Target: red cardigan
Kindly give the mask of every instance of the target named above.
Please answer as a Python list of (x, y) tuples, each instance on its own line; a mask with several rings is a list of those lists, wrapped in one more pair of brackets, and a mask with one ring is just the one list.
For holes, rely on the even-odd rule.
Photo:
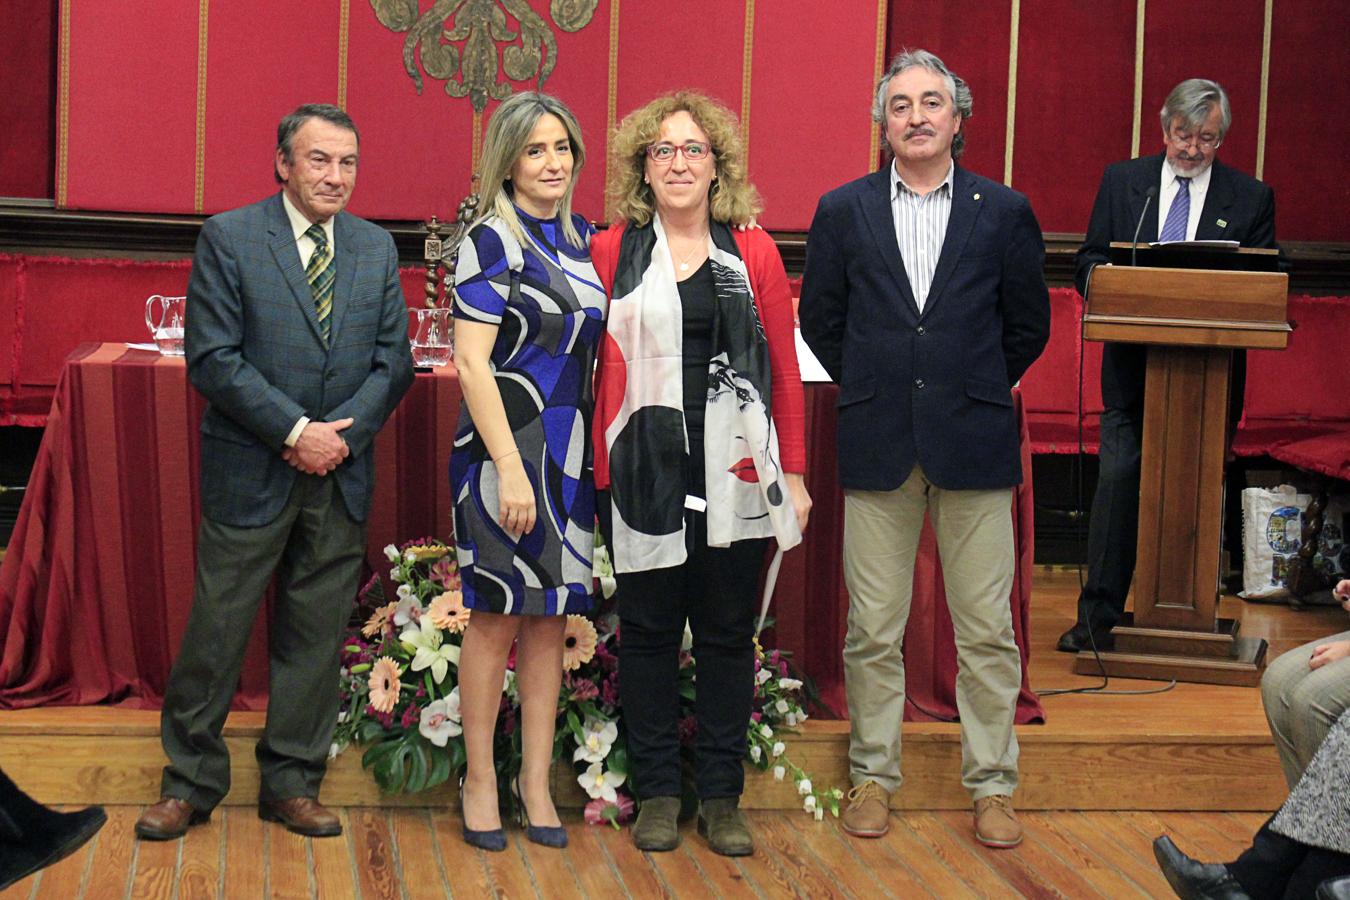
[[(733, 231), (733, 236), (748, 271), (757, 311), (765, 332), (770, 356), (772, 417), (778, 437), (781, 463), (785, 472), (805, 474), (804, 398), (795, 349), (792, 297), (780, 255), (772, 238), (760, 228), (743, 231)], [(608, 455), (601, 423), (613, 418), (612, 413), (622, 401), (622, 385), (613, 385), (607, 394), (602, 376), (608, 368), (622, 362), (618, 349), (606, 333), (598, 352), (596, 399), (593, 434), (595, 485), (602, 490), (609, 486)], [(624, 225), (617, 225), (594, 236), (590, 248), (592, 261), (607, 292), (612, 295)]]

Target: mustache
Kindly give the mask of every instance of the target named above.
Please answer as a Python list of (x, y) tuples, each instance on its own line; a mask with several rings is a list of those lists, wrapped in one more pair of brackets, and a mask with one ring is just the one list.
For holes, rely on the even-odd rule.
[(935, 130), (928, 126), (920, 126), (906, 129), (903, 136), (906, 140), (918, 135), (931, 136), (936, 136)]

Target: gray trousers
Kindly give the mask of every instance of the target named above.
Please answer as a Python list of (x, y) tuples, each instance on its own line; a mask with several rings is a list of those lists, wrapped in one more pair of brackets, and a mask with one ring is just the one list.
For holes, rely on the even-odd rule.
[(203, 518), (199, 530), (194, 598), (181, 649), (172, 669), (161, 716), (161, 737), (169, 763), (162, 776), (162, 794), (187, 801), (198, 810), (210, 810), (224, 798), (230, 787), (229, 755), (221, 733), (246, 654), (248, 637), (265, 591), (275, 569), (277, 586), (269, 636), (269, 697), (265, 731), (255, 751), (261, 773), (260, 800), (318, 796), (338, 711), (339, 651), (356, 592), (365, 545), (365, 526), (351, 519), (331, 477), (300, 475), (281, 514), (269, 524), (255, 528), (232, 527)]
[(914, 567), (925, 511), (933, 521), (954, 630), (959, 668), (956, 689), (962, 741), (962, 782), (974, 799), (995, 794), (1011, 795), (1018, 782), (1018, 746), (1013, 726), (1021, 679), (1021, 662), (1013, 631), (1010, 602), (1015, 563), (1010, 490), (945, 490), (930, 484), (917, 465), (903, 485), (894, 491), (845, 491), (844, 573), (850, 599), (844, 657), (850, 724), (850, 775), (854, 785), (873, 779), (890, 793), (901, 785), (901, 726), (906, 696), (902, 643), (912, 599)]
[(1282, 654), (1269, 664), (1261, 682), (1262, 701), (1288, 785), (1292, 790), (1335, 722), (1350, 706), (1350, 656), (1313, 670), (1308, 663), (1315, 647), (1328, 642), (1350, 640), (1350, 630), (1339, 634), (1313, 641)]

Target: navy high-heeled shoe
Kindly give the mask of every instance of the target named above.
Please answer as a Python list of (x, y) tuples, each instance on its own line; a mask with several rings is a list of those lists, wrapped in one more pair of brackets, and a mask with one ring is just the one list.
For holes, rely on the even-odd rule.
[[(508, 843), (503, 828), (484, 830), (473, 830), (468, 827), (467, 816), (464, 816), (463, 833), (463, 840), (470, 846), (490, 852), (504, 852)], [(461, 814), (464, 815), (464, 781), (461, 777), (459, 785), (459, 790), (461, 806)]]
[(534, 843), (553, 848), (561, 849), (568, 847), (568, 836), (564, 826), (537, 826), (530, 823), (528, 811), (525, 805), (517, 776), (512, 784), (516, 808), (516, 812), (519, 822), (526, 830), (527, 839)]

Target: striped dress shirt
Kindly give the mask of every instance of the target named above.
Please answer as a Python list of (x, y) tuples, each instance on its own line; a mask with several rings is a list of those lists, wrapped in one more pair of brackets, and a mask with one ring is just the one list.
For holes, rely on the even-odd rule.
[(892, 178), (891, 205), (899, 248), (918, 309), (923, 312), (943, 244), (952, 206), (954, 163), (949, 168), (944, 181), (927, 195), (920, 195), (907, 186), (892, 163), (891, 169)]

